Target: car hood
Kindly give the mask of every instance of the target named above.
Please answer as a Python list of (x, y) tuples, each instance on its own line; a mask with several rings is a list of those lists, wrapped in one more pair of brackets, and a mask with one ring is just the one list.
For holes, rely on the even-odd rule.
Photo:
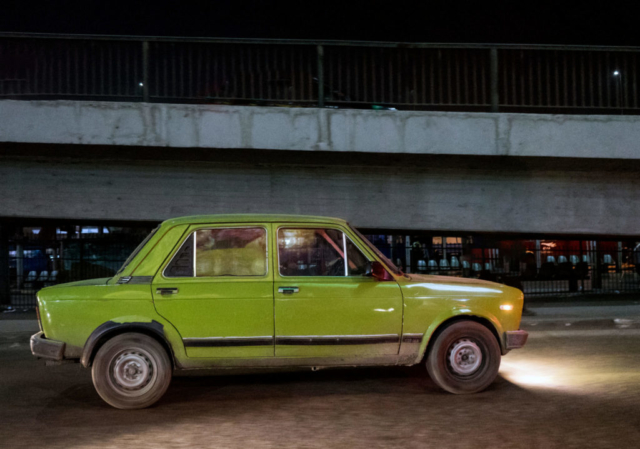
[(403, 289), (427, 289), (434, 293), (449, 294), (459, 293), (484, 295), (491, 294), (500, 294), (512, 288), (505, 285), (473, 278), (466, 278), (445, 276), (410, 274), (399, 283)]
[(82, 286), (98, 286), (107, 285), (107, 282), (112, 278), (108, 277), (109, 278), (98, 278), (72, 282), (60, 284), (55, 285), (47, 288), (51, 288), (53, 289), (58, 288)]

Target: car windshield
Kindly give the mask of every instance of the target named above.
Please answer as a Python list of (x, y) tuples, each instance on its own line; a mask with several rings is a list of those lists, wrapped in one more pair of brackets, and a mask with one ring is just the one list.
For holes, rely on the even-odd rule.
[(137, 255), (153, 236), (157, 231), (159, 227), (151, 231), (149, 235), (140, 243), (126, 260), (119, 270), (114, 274), (116, 275), (120, 274), (129, 264)]
[(400, 276), (404, 275), (401, 269), (400, 269), (392, 262), (377, 248), (362, 234), (356, 229), (353, 226), (349, 225), (351, 230), (358, 235), (365, 244), (376, 254), (393, 273)]

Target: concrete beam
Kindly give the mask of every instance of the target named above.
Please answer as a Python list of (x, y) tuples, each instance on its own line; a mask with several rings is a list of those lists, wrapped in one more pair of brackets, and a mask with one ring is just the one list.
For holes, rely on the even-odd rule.
[(591, 158), (640, 159), (640, 116), (609, 116), (431, 112), (234, 106), (66, 101), (25, 101), (3, 100), (0, 104), (0, 142), (73, 144), (191, 148), (225, 148), (384, 153)]
[(536, 168), (516, 171), (502, 170), (488, 164), (480, 168), (462, 167), (367, 167), (355, 165), (315, 166), (243, 163), (122, 161), (116, 160), (86, 161), (71, 159), (3, 159), (0, 164), (0, 217), (158, 221), (182, 215), (219, 213), (291, 213), (344, 217), (358, 227), (390, 229), (559, 234), (638, 235), (640, 219), (640, 177), (637, 171), (552, 170)]

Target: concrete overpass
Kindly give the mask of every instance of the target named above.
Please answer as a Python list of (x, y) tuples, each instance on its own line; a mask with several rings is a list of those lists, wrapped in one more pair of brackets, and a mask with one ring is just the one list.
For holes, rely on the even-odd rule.
[(563, 115), (364, 110), (74, 101), (0, 101), (0, 217), (149, 221), (196, 213), (279, 212), (339, 216), (365, 228), (555, 234), (638, 235), (640, 219), (640, 119), (636, 116)]

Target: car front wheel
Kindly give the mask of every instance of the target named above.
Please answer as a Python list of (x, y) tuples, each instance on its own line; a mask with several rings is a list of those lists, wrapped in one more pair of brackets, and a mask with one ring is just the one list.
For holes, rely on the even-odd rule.
[(436, 384), (447, 391), (456, 394), (467, 394), (479, 392), (488, 387), (495, 379), (498, 373), (501, 359), (500, 346), (491, 331), (481, 324), (471, 321), (459, 321), (445, 328), (437, 337), (429, 353), (426, 364), (429, 375)]
[(98, 393), (104, 401), (116, 408), (123, 409), (138, 409), (148, 407), (158, 401), (165, 393), (170, 383), (172, 375), (172, 368), (171, 361), (167, 352), (156, 340), (144, 334), (132, 333), (125, 333), (116, 336), (105, 343), (97, 352), (92, 367), (92, 377), (94, 385)]

